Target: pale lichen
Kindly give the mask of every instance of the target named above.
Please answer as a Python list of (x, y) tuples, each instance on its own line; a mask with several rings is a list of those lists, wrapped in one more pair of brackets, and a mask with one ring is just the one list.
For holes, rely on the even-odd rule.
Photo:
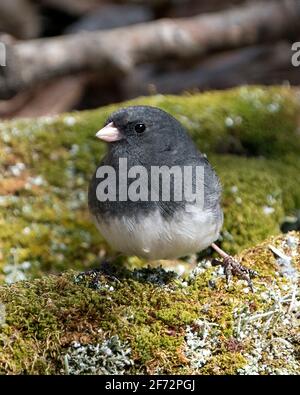
[(190, 364), (191, 368), (196, 370), (196, 371), (206, 364), (206, 363), (211, 357), (213, 353), (217, 347), (220, 343), (219, 339), (221, 332), (218, 324), (208, 322), (204, 320), (199, 319), (194, 322), (192, 326), (187, 326), (186, 330), (185, 341), (186, 342), (185, 349), (185, 354)]
[(131, 351), (127, 344), (122, 344), (118, 336), (114, 336), (100, 344), (93, 345), (89, 344), (84, 345), (78, 342), (73, 342), (70, 348), (64, 356), (65, 369), (65, 373), (70, 375), (89, 374), (124, 374), (127, 368), (133, 365), (133, 361), (130, 357)]

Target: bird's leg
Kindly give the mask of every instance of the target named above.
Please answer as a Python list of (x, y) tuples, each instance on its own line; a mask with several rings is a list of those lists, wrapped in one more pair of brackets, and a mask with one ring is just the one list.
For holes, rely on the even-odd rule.
[(258, 275), (256, 272), (243, 266), (236, 260), (231, 256), (224, 251), (214, 243), (212, 243), (211, 246), (223, 259), (223, 261), (214, 260), (213, 263), (216, 264), (222, 264), (226, 278), (227, 284), (230, 282), (232, 275), (236, 276), (242, 279), (247, 281), (248, 285), (252, 292), (254, 292), (251, 277)]

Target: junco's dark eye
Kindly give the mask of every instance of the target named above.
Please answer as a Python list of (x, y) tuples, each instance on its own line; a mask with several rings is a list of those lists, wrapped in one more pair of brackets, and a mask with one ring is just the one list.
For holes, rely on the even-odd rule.
[(135, 131), (138, 133), (142, 133), (144, 132), (146, 128), (145, 124), (141, 123), (139, 123), (135, 125)]

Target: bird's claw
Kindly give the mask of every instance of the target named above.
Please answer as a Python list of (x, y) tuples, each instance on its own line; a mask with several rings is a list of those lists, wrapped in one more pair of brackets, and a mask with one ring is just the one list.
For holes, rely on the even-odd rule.
[(246, 281), (251, 291), (254, 292), (253, 285), (251, 279), (252, 278), (258, 275), (258, 273), (241, 265), (238, 261), (233, 258), (232, 256), (228, 255), (228, 256), (224, 258), (222, 262), (218, 260), (214, 259), (213, 263), (215, 264), (219, 264), (223, 266), (225, 277), (226, 275), (226, 280), (227, 284), (229, 284), (231, 280), (232, 276), (237, 276), (237, 277)]

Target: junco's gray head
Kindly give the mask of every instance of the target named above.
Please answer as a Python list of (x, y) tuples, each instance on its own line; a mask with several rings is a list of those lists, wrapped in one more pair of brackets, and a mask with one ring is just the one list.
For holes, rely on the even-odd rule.
[[(172, 116), (161, 109), (149, 106), (132, 106), (117, 111), (110, 116), (106, 122), (104, 127), (96, 134), (98, 138), (115, 146), (117, 144), (127, 149), (141, 149), (146, 152), (153, 153), (174, 149), (178, 150), (179, 146), (182, 146), (188, 142), (193, 148), (193, 143), (180, 123)], [(151, 155), (148, 159), (151, 160)]]

